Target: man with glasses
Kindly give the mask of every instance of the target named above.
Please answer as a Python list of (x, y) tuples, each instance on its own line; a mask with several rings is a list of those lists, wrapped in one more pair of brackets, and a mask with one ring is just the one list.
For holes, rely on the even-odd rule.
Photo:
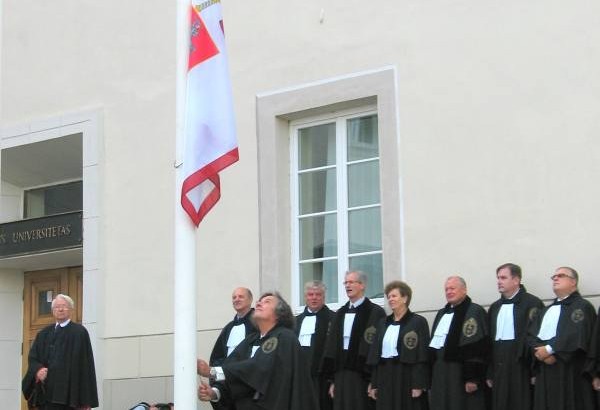
[(378, 321), (386, 316), (384, 310), (379, 306), (371, 302), (365, 295), (367, 284), (367, 276), (364, 272), (356, 271), (348, 271), (345, 276), (344, 285), (349, 301), (337, 311), (330, 328), (330, 334), (326, 345), (322, 368), (323, 375), (333, 382), (330, 387), (329, 392), (334, 402), (334, 410), (356, 410), (375, 409), (374, 401), (368, 397), (367, 391), (369, 382), (369, 375), (367, 371), (366, 361), (370, 346), (374, 338)]
[(58, 294), (51, 304), (52, 312), (57, 323), (47, 326), (38, 333), (29, 352), (29, 361), (28, 370), (22, 382), (22, 390), (31, 407), (37, 408), (41, 410), (85, 410), (98, 407), (98, 400), (93, 353), (88, 332), (83, 326), (71, 321), (71, 316), (74, 305), (73, 301), (68, 295)]
[(578, 291), (578, 273), (571, 267), (559, 267), (551, 277), (553, 290), (557, 298), (550, 306), (546, 307), (532, 328), (530, 345), (537, 364), (534, 399), (534, 410), (562, 410), (566, 409), (579, 410), (595, 410), (594, 396), (591, 383), (583, 374), (588, 349), (596, 316), (596, 312), (591, 303), (582, 298)]

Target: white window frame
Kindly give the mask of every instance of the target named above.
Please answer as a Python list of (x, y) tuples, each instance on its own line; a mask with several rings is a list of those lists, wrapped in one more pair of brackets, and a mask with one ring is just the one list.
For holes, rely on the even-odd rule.
[[(380, 171), (380, 177), (379, 182), (381, 186), (381, 151), (377, 157), (352, 161), (347, 161), (347, 123), (349, 119), (371, 115), (379, 116), (376, 105), (362, 107), (296, 120), (290, 122), (290, 175), (291, 233), (292, 255), (291, 261), (292, 283), (292, 302), (300, 311), (304, 306), (304, 300), (299, 296), (303, 286), (299, 279), (300, 274), (299, 269), (300, 260), (299, 255), (299, 219), (298, 176), (302, 171), (298, 171), (298, 129), (336, 122), (336, 164), (322, 167), (316, 169), (336, 169), (337, 206), (335, 211), (318, 212), (322, 215), (337, 213), (337, 235), (338, 251), (336, 257), (317, 258), (320, 261), (338, 259), (337, 303), (327, 303), (330, 308), (337, 309), (347, 302), (347, 297), (342, 283), (345, 273), (349, 268), (348, 227), (348, 216), (350, 211), (355, 210), (379, 207), (381, 216), (382, 209), (381, 193), (378, 203), (353, 207), (348, 206), (347, 174), (348, 166), (356, 163), (369, 162), (377, 160)], [(383, 243), (380, 250), (353, 254), (352, 257), (366, 255), (381, 254), (383, 259)], [(383, 298), (374, 298), (373, 302), (383, 305)], [(383, 240), (383, 232), (381, 234)]]

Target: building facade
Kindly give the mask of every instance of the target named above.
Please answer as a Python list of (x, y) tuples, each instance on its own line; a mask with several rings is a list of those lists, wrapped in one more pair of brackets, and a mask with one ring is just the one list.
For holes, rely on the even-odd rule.
[[(597, 304), (600, 291), (595, 235), (599, 230), (600, 130), (600, 24), (600, 5), (584, 1), (478, 2), (382, 1), (374, 4), (356, 1), (306, 2), (229, 0), (223, 6), (241, 161), (221, 172), (221, 200), (197, 229), (198, 355), (207, 357), (220, 328), (233, 316), (229, 297), (234, 286), (248, 286), (256, 294), (276, 288), (300, 310), (302, 283), (315, 277), (328, 283), (328, 303), (335, 308), (344, 302), (343, 275), (347, 269), (361, 269), (370, 273), (369, 296), (383, 304), (382, 285), (393, 279), (405, 279), (414, 290), (412, 309), (428, 316), (444, 304), (443, 281), (457, 272), (466, 278), (472, 299), (486, 306), (496, 299), (495, 267), (508, 261), (522, 265), (527, 289), (543, 298), (552, 298), (549, 275), (556, 266), (571, 265), (581, 273), (581, 292)], [(102, 409), (122, 409), (141, 401), (170, 401), (173, 395), (173, 294), (175, 183), (176, 2), (107, 1), (97, 2), (1, 0), (0, 97), (2, 127), (0, 185), (0, 324), (0, 401), (18, 409), (22, 368), (33, 333), (49, 319), (48, 302), (59, 291), (76, 296), (78, 317), (93, 337)]]

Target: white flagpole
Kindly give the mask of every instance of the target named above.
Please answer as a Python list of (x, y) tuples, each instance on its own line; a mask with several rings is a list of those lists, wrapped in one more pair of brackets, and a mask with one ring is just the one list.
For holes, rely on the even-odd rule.
[(183, 173), (185, 112), (187, 70), (189, 47), (189, 0), (177, 0), (176, 69), (176, 148), (175, 172), (176, 177), (174, 258), (174, 382), (174, 402), (177, 409), (197, 409), (198, 401), (196, 392), (197, 388), (196, 364), (197, 352), (197, 345), (196, 262), (195, 228), (180, 204), (181, 188), (184, 177)]

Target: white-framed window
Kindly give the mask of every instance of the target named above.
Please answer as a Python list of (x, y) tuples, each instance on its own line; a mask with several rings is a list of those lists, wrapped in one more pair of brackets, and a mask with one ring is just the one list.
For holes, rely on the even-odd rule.
[(383, 257), (381, 215), (380, 170), (380, 155), (377, 112), (373, 106), (338, 113), (294, 121), (290, 122), (291, 178), (290, 185), (292, 216), (292, 290), (299, 305), (303, 305), (303, 285), (310, 280), (322, 280), (327, 286), (327, 303), (335, 308), (346, 302), (345, 290), (342, 284), (346, 270), (361, 270), (368, 274), (369, 278), (366, 294), (371, 299), (381, 299), (383, 290)]

